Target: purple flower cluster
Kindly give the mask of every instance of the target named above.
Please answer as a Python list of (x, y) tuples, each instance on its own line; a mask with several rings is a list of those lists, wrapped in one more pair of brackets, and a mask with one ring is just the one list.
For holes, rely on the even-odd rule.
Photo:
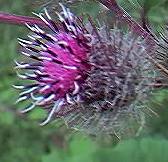
[[(151, 58), (164, 60), (161, 54), (164, 49), (164, 57), (168, 46), (159, 44), (160, 49), (156, 56), (152, 53), (148, 53), (148, 47), (145, 42), (141, 37), (136, 36), (132, 30), (128, 30), (124, 32), (116, 27), (112, 28), (102, 25), (96, 27), (90, 19), (85, 24), (82, 19), (76, 16), (67, 8), (60, 4), (62, 8), (62, 12), (57, 14), (59, 21), (57, 25), (45, 9), (45, 13), (35, 14), (46, 24), (46, 28), (35, 25), (26, 25), (32, 32), (27, 40), (19, 39), (24, 57), (20, 62), (16, 62), (16, 68), (23, 73), (17, 75), (22, 79), (27, 80), (26, 84), (14, 87), (22, 90), (17, 101), (18, 102), (30, 100), (30, 104), (21, 112), (25, 113), (39, 106), (48, 111), (47, 117), (40, 125), (44, 125), (48, 123), (53, 119), (62, 118), (69, 127), (81, 130), (93, 134), (103, 133), (120, 135), (125, 131), (130, 132), (134, 126), (138, 129), (137, 123), (142, 124), (145, 108), (151, 110), (145, 104), (150, 96), (153, 89), (157, 83), (157, 79), (160, 77), (158, 65)], [(164, 42), (168, 41), (165, 38)]]

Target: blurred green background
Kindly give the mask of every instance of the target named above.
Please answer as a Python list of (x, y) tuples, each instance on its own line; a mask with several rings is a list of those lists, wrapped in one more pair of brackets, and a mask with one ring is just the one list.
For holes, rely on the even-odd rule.
[[(67, 129), (61, 122), (54, 122), (44, 127), (39, 127), (37, 123), (45, 114), (42, 110), (37, 110), (32, 112), (25, 116), (20, 114), (16, 110), (19, 108), (23, 107), (23, 104), (17, 105), (14, 104), (18, 96), (18, 92), (12, 88), (12, 85), (18, 84), (14, 68), (14, 62), (13, 60), (19, 57), (19, 47), (17, 41), (17, 37), (26, 37), (27, 29), (24, 27), (5, 24), (0, 24), (0, 162), (168, 162), (168, 153), (167, 155), (168, 146), (168, 91), (164, 89), (156, 91), (154, 97), (150, 102), (157, 113), (159, 116), (148, 116), (145, 126), (139, 137), (136, 137), (119, 141), (119, 140), (113, 137), (107, 136), (96, 137), (84, 135), (84, 134)], [(149, 19), (156, 32), (160, 30), (163, 24), (167, 23), (168, 17), (168, 0), (145, 0), (145, 7), (148, 11)], [(18, 14), (27, 15), (31, 15), (31, 12), (40, 10), (39, 6), (44, 2), (40, 1), (35, 2), (28, 0), (0, 0), (0, 11), (3, 11)], [(142, 0), (137, 1), (135, 0), (119, 0), (120, 5), (124, 8), (138, 21), (140, 20), (139, 12), (140, 8), (139, 4), (143, 4)], [(78, 11), (88, 11), (92, 16), (96, 17), (99, 9), (97, 5), (93, 3), (84, 3), (78, 7)]]

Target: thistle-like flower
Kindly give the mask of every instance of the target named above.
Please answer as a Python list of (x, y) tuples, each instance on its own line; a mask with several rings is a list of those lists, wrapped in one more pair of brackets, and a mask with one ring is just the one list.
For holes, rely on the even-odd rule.
[(25, 113), (37, 107), (35, 106), (40, 106), (47, 110), (48, 114), (47, 118), (40, 125), (44, 125), (56, 118), (62, 118), (67, 124), (70, 127), (82, 130), (92, 134), (102, 133), (115, 134), (121, 135), (125, 130), (130, 131), (130, 127), (136, 127), (136, 123), (142, 123), (144, 104), (150, 95), (156, 80), (157, 74), (152, 63), (149, 60), (149, 55), (146, 51), (146, 46), (143, 39), (136, 36), (130, 29), (125, 33), (115, 27), (112, 29), (106, 25), (97, 27), (89, 18), (88, 23), (83, 23), (82, 19), (77, 17), (61, 4), (63, 12), (57, 13), (60, 23), (56, 24), (45, 9), (45, 14), (35, 14), (46, 24), (46, 28), (35, 25), (31, 26), (27, 24), (27, 26), (32, 32), (28, 40), (19, 39), (19, 43), (23, 46), (22, 53), (26, 58), (20, 63), (16, 62), (16, 68), (23, 70), (23, 74), (18, 73), (19, 77), (26, 80), (30, 80), (30, 82), (23, 86), (14, 86), (23, 90), (17, 102), (25, 101), (29, 99), (32, 103), (21, 112)]

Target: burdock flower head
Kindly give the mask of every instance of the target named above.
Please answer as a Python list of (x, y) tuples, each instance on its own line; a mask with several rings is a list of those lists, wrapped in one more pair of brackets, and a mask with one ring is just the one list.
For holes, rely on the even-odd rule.
[(142, 124), (144, 108), (144, 104), (150, 95), (156, 80), (157, 74), (152, 64), (149, 60), (144, 40), (136, 35), (133, 31), (129, 30), (124, 32), (115, 26), (111, 29), (108, 25), (102, 25), (96, 26), (90, 18), (85, 24), (82, 19), (76, 16), (67, 8), (60, 4), (62, 8), (62, 12), (57, 14), (60, 22), (56, 24), (45, 9), (45, 13), (35, 14), (46, 24), (46, 28), (35, 25), (26, 24), (33, 34), (28, 35), (29, 40), (18, 39), (23, 48), (21, 53), (25, 56), (20, 63), (16, 62), (16, 68), (23, 71), (18, 73), (19, 78), (30, 81), (26, 85), (14, 87), (22, 89), (22, 91), (17, 102), (29, 100), (31, 104), (21, 111), (24, 113), (36, 108), (38, 106), (46, 110), (48, 114), (45, 120), (40, 125), (44, 125), (48, 123), (53, 119), (62, 118), (69, 127), (81, 130), (93, 134), (105, 133), (110, 134), (117, 134), (121, 135), (124, 131), (130, 132), (132, 126), (137, 128), (137, 123)]

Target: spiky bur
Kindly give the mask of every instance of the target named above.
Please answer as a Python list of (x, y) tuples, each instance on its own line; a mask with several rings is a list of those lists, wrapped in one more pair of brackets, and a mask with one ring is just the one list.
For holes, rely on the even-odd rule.
[(45, 14), (36, 15), (47, 25), (47, 29), (41, 28), (37, 25), (31, 26), (27, 24), (27, 26), (33, 33), (28, 36), (29, 40), (18, 39), (23, 48), (22, 54), (27, 58), (20, 63), (16, 62), (16, 68), (23, 70), (23, 74), (18, 74), (19, 77), (26, 80), (31, 80), (31, 83), (23, 86), (15, 86), (16, 88), (23, 89), (17, 102), (29, 100), (32, 103), (21, 112), (25, 113), (39, 106), (47, 110), (48, 114), (47, 118), (40, 125), (45, 125), (53, 119), (61, 118), (66, 122), (69, 127), (81, 130), (91, 134), (99, 134), (103, 133), (120, 135), (124, 132), (130, 132), (132, 127), (136, 127), (136, 123), (142, 124), (143, 110), (144, 104), (150, 95), (152, 89), (155, 82), (156, 77), (153, 65), (149, 60), (146, 51), (144, 42), (141, 38), (137, 37), (130, 31), (123, 33), (122, 30), (115, 28), (111, 29), (106, 26), (97, 28), (90, 19), (85, 26), (80, 18), (75, 16), (66, 8), (60, 4), (63, 10), (61, 13), (57, 13), (60, 22), (58, 27), (45, 9)]
[[(93, 134), (105, 133), (110, 134), (116, 134), (117, 136), (121, 136), (127, 132), (127, 134), (131, 134), (135, 131), (139, 130), (144, 122), (144, 114), (146, 109), (150, 110), (151, 109), (145, 106), (147, 100), (150, 96), (153, 89), (153, 85), (155, 84), (156, 71), (154, 69), (153, 64), (149, 60), (145, 50), (145, 46), (143, 45), (143, 41), (139, 38), (134, 37), (131, 32), (124, 34), (121, 30), (115, 29), (111, 29), (106, 33), (104, 28), (97, 30), (101, 40), (96, 39), (92, 43), (92, 50), (90, 55), (89, 60), (93, 65), (85, 82), (81, 88), (81, 97), (84, 101), (78, 107), (77, 111), (75, 111), (69, 115), (63, 116), (69, 126), (76, 128), (81, 129), (86, 132)], [(141, 125), (140, 127), (137, 125)]]

